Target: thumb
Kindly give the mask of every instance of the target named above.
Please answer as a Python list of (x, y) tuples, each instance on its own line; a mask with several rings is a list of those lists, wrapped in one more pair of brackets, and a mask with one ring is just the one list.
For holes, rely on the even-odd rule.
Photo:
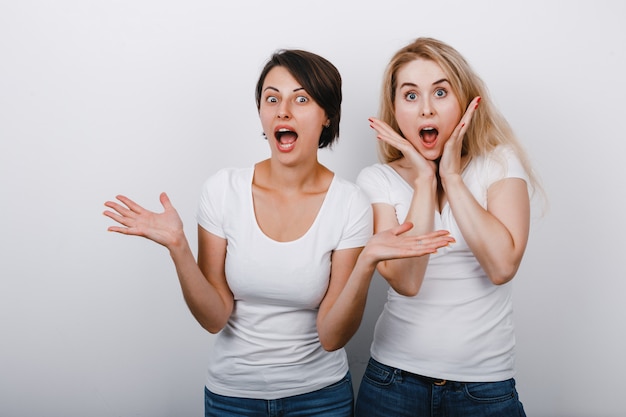
[(165, 192), (162, 192), (159, 198), (162, 205), (166, 210), (172, 208), (172, 206), (171, 202), (169, 198)]
[(409, 222), (405, 222), (393, 228), (392, 231), (395, 235), (399, 235), (408, 231), (412, 229), (413, 227), (413, 223)]

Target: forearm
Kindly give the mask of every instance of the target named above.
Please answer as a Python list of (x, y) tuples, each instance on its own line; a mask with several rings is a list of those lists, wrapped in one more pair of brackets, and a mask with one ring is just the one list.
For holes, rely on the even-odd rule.
[[(487, 275), (494, 284), (500, 285), (512, 280), (520, 264), (526, 245), (528, 229), (526, 216), (528, 212), (524, 207), (523, 199), (518, 203), (511, 199), (500, 207), (500, 212), (506, 215), (510, 213), (519, 214), (520, 219), (510, 218), (506, 219), (506, 224), (489, 210), (482, 207), (471, 193), (458, 174), (447, 179), (443, 182), (451, 209), (463, 236), (469, 247)], [(505, 216), (500, 216), (503, 220)]]
[(216, 333), (224, 327), (231, 313), (232, 307), (227, 304), (213, 285), (206, 278), (199, 267), (185, 238), (178, 243), (169, 248), (171, 257), (174, 262), (184, 298), (186, 303), (192, 314), (203, 328), (212, 333)]
[(362, 320), (369, 288), (375, 268), (375, 262), (369, 262), (360, 255), (345, 285), (330, 309), (326, 311), (321, 308), (318, 317), (317, 325), (320, 341), (325, 350), (332, 351), (343, 347), (357, 331)]
[[(408, 296), (414, 296), (419, 292), (429, 259), (429, 255), (419, 257), (398, 259), (380, 262), (378, 268), (379, 273), (385, 278), (393, 289), (400, 294)], [(434, 215), (436, 208), (436, 182), (431, 178), (421, 180), (416, 180), (414, 187), (414, 191), (409, 210), (405, 221), (413, 223), (414, 227), (406, 233), (411, 235), (418, 236), (426, 234), (434, 230)]]

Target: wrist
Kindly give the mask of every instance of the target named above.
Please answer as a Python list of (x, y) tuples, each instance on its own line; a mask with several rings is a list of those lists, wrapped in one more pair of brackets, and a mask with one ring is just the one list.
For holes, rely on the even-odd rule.
[(366, 272), (372, 274), (376, 269), (379, 260), (376, 255), (375, 250), (370, 249), (370, 248), (367, 244), (360, 254), (357, 260), (355, 267), (361, 269)]
[(441, 175), (441, 180), (442, 186), (446, 189), (450, 187), (454, 187), (454, 186), (463, 182), (462, 177), (460, 174), (448, 174), (446, 175)]
[(424, 175), (416, 177), (413, 181), (413, 187), (415, 190), (420, 189), (424, 189), (431, 188), (432, 190), (436, 190), (437, 181), (437, 177), (433, 174), (434, 175)]
[(167, 248), (173, 256), (177, 253), (180, 253), (184, 251), (188, 248), (188, 243), (185, 235), (183, 231), (179, 231), (181, 232), (175, 234), (167, 245)]

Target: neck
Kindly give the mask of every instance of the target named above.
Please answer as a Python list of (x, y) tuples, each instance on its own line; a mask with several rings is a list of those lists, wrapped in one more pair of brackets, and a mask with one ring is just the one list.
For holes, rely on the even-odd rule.
[(282, 190), (303, 190), (317, 187), (329, 171), (316, 160), (310, 164), (299, 164), (295, 166), (288, 166), (278, 163), (274, 160), (268, 159), (257, 164), (255, 168), (255, 182), (258, 184), (268, 188), (274, 188)]

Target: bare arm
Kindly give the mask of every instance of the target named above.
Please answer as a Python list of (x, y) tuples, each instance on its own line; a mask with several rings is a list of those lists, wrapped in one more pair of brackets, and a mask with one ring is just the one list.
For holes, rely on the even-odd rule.
[[(402, 295), (409, 296), (414, 296), (419, 292), (429, 260), (429, 255), (419, 257), (387, 260), (378, 264), (378, 271), (395, 291)], [(426, 182), (421, 185), (415, 185), (412, 201), (405, 221), (413, 222), (416, 226), (406, 234), (425, 234), (434, 230), (435, 195), (434, 186)], [(397, 225), (398, 221), (394, 207), (387, 204), (373, 204), (375, 232)]]
[[(409, 178), (404, 178), (412, 184), (414, 192), (407, 215), (404, 221), (413, 223), (414, 228), (405, 233), (416, 236), (432, 232), (434, 228), (434, 215), (436, 208), (437, 189), (436, 168), (434, 163), (425, 159), (413, 146), (410, 142), (401, 136), (385, 123), (377, 119), (370, 119), (371, 127), (377, 131), (377, 138), (400, 150), (404, 157), (403, 168)], [(378, 271), (388, 282), (393, 289), (400, 294), (407, 296), (414, 296), (419, 292), (429, 260), (429, 256), (387, 260), (382, 262), (378, 266)], [(394, 207), (384, 204), (374, 204), (374, 231), (386, 230), (399, 224)]]
[(476, 201), (459, 176), (453, 176), (445, 179), (444, 184), (452, 211), (463, 236), (473, 253), (488, 276), (494, 284), (499, 285), (510, 281), (515, 275), (521, 262), (528, 241), (530, 218), (530, 204), (526, 182), (518, 178), (503, 179), (492, 185), (488, 191), (486, 210)]
[(184, 298), (192, 314), (204, 328), (213, 333), (219, 331), (225, 324), (232, 309), (232, 295), (226, 284), (224, 269), (226, 241), (203, 230), (199, 232), (199, 252), (197, 264), (187, 241), (180, 218), (166, 194), (162, 193), (159, 199), (164, 208), (164, 213), (155, 213), (145, 209), (125, 196), (116, 196), (120, 203), (108, 201), (104, 205), (112, 210), (106, 210), (103, 214), (121, 225), (108, 227), (109, 231), (123, 234), (143, 237), (153, 241), (167, 248), (175, 265)]
[(317, 321), (317, 326), (321, 344), (327, 351), (335, 350), (344, 346), (358, 329), (362, 319), (370, 282), (378, 262), (385, 259), (419, 257), (435, 252), (440, 247), (445, 246), (454, 241), (446, 231), (435, 232), (424, 236), (413, 236), (405, 233), (413, 227), (409, 222), (391, 229), (375, 234), (363, 249), (358, 248), (335, 251), (332, 256), (332, 266), (329, 287), (319, 309)]
[(450, 139), (445, 145), (439, 168), (442, 185), (454, 216), (464, 238), (483, 269), (494, 284), (499, 285), (510, 281), (516, 273), (521, 262), (528, 239), (530, 219), (530, 204), (526, 182), (518, 178), (505, 178), (491, 185), (487, 192), (487, 209), (483, 208), (473, 196), (463, 181), (461, 175), (461, 160), (462, 138), (473, 113), (478, 106), (479, 98), (475, 98)]

